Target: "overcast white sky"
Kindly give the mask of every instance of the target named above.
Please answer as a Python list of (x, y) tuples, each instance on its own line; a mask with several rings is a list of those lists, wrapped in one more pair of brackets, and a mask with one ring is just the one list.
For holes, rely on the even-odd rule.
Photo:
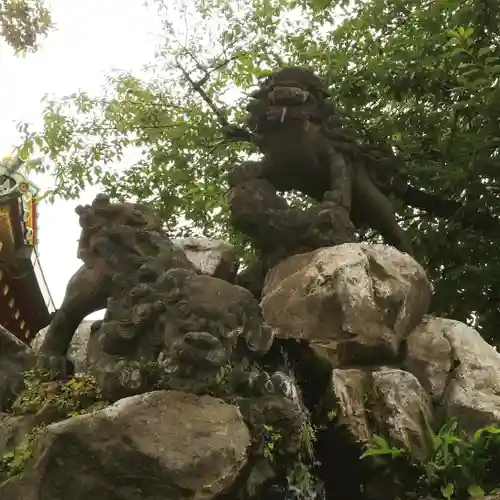
[[(0, 158), (10, 153), (11, 149), (19, 143), (15, 123), (20, 120), (36, 123), (40, 120), (42, 106), (39, 102), (45, 93), (63, 96), (81, 89), (92, 92), (97, 91), (104, 85), (105, 75), (114, 69), (137, 71), (153, 59), (156, 45), (159, 41), (160, 23), (155, 11), (146, 9), (142, 0), (47, 0), (46, 4), (51, 11), (57, 27), (44, 42), (39, 51), (24, 58), (16, 58), (9, 47), (0, 41)], [(89, 188), (81, 199), (73, 201), (59, 201), (52, 205), (45, 202), (39, 207), (39, 251), (42, 267), (57, 308), (63, 299), (66, 283), (82, 263), (76, 258), (79, 227), (74, 208), (77, 204), (90, 202), (98, 190)], [(50, 185), (50, 178), (30, 178), (42, 188)]]

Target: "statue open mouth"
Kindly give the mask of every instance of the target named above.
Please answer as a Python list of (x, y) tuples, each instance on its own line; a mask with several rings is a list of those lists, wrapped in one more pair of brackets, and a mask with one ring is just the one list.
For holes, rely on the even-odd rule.
[(270, 104), (266, 111), (266, 120), (283, 124), (287, 120), (293, 119), (308, 120), (309, 118), (309, 113), (300, 108), (295, 108), (294, 113), (288, 113), (289, 107), (294, 106), (299, 106), (303, 105), (308, 101), (310, 94), (308, 91), (294, 86), (277, 86), (272, 87), (268, 95), (268, 101)]
[(297, 121), (304, 122), (310, 121), (311, 117), (309, 112), (305, 109), (300, 108), (292, 106), (275, 106), (270, 106), (266, 109), (265, 116), (266, 122), (280, 125), (294, 121), (297, 122)]
[(277, 129), (285, 125), (307, 124), (308, 122), (315, 121), (314, 116), (314, 110), (317, 106), (316, 98), (311, 92), (299, 84), (291, 81), (285, 81), (277, 83), (272, 82), (263, 88), (252, 93), (252, 101), (247, 107), (247, 109), (253, 117), (250, 124), (254, 131), (258, 133), (264, 133), (273, 129)]

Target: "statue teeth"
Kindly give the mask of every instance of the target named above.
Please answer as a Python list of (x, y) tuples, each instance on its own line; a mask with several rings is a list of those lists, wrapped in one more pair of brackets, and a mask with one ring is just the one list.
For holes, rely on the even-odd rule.
[(285, 118), (287, 111), (287, 107), (283, 107), (280, 120), (280, 123), (284, 123)]

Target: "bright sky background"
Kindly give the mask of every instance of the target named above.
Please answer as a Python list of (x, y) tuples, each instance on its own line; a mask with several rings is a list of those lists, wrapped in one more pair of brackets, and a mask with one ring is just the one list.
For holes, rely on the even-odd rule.
[[(42, 106), (39, 102), (46, 93), (58, 96), (70, 94), (80, 89), (95, 93), (105, 84), (105, 75), (115, 69), (139, 72), (143, 66), (153, 60), (161, 28), (157, 14), (144, 6), (143, 0), (45, 0), (57, 27), (43, 42), (39, 51), (24, 58), (14, 58), (13, 51), (5, 44), (0, 41), (0, 158), (10, 153), (12, 148), (20, 142), (14, 122), (21, 121), (40, 123)], [(74, 208), (78, 204), (89, 203), (99, 190), (89, 188), (79, 200), (69, 201), (58, 201), (52, 205), (44, 201), (39, 210), (39, 253), (42, 267), (55, 304), (58, 308), (63, 298), (67, 281), (82, 263), (76, 257), (77, 246), (80, 230)], [(29, 178), (43, 189), (49, 186), (51, 180), (40, 176)], [(123, 163), (133, 162), (133, 158), (124, 158)]]

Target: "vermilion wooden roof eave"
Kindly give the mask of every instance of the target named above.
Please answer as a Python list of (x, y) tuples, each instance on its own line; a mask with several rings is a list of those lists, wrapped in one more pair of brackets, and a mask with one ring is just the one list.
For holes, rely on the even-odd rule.
[[(25, 244), (23, 229), (21, 203), (20, 205), (21, 194), (16, 192), (0, 197), (0, 206), (7, 206), (9, 211), (16, 250), (13, 262), (17, 267), (16, 277), (12, 273), (4, 272), (3, 282), (8, 285), (11, 292), (7, 301), (1, 299), (2, 294), (0, 289), (0, 306), (5, 314), (0, 314), (0, 318), (9, 324), (9, 330), (24, 342), (30, 344), (37, 332), (49, 324), (53, 312), (55, 312), (55, 307), (40, 264), (36, 247)], [(8, 313), (14, 314), (18, 309), (21, 313), (18, 319), (11, 317), (8, 322)], [(16, 303), (16, 307), (10, 308), (8, 304), (12, 296)], [(20, 327), (24, 320), (25, 328)]]

